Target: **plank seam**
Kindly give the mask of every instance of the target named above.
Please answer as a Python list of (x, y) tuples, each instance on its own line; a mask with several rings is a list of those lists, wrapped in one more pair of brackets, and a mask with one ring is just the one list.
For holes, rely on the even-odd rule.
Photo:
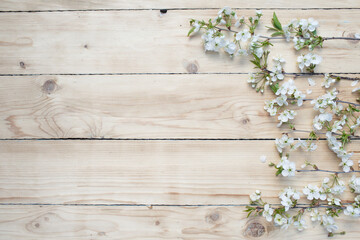
[[(249, 204), (82, 204), (53, 203), (0, 203), (0, 206), (76, 206), (74, 207), (83, 206), (88, 206), (92, 207), (94, 206), (115, 207), (218, 207), (222, 206), (233, 207), (243, 207), (251, 205)], [(303, 208), (309, 206), (309, 204), (297, 204), (297, 208)], [(324, 204), (320, 205), (317, 205), (317, 207), (329, 207), (329, 205), (325, 205)], [(270, 204), (273, 206), (283, 206), (280, 204)], [(352, 203), (343, 203), (343, 205), (349, 205)]]
[[(158, 11), (162, 10), (175, 11), (185, 11), (198, 10), (196, 11), (203, 10), (217, 10), (222, 7), (218, 7), (220, 8), (141, 8), (135, 9), (137, 8), (113, 9), (61, 9), (55, 10), (57, 9), (51, 10), (52, 9), (44, 10), (0, 10), (0, 13), (32, 13), (53, 12), (108, 12), (115, 11), (113, 12), (120, 11)], [(323, 10), (359, 10), (360, 8), (258, 8), (252, 7), (254, 8), (233, 8), (231, 9), (238, 10), (259, 10), (257, 9), (266, 10), (280, 10), (278, 11), (286, 10), (316, 10), (314, 11)]]
[[(22, 74), (0, 74), (0, 76), (92, 76), (113, 75), (247, 75), (250, 73), (248, 72), (210, 72), (190, 73), (180, 72), (158, 73), (154, 73), (148, 72), (146, 73), (44, 73)], [(355, 75), (360, 74), (360, 72), (330, 72), (327, 74), (334, 74)], [(314, 73), (310, 75), (323, 75), (326, 73)], [(299, 77), (309, 77), (309, 75), (305, 75), (303, 76), (296, 76)], [(290, 75), (293, 74), (300, 74), (298, 73), (286, 73)]]
[[(274, 138), (1, 138), (0, 141), (80, 141), (86, 140), (95, 141), (273, 141), (276, 139)], [(360, 140), (360, 137), (352, 137), (351, 140)], [(324, 141), (328, 139), (325, 138), (319, 138), (318, 140)], [(302, 140), (307, 140), (307, 138), (299, 138)]]

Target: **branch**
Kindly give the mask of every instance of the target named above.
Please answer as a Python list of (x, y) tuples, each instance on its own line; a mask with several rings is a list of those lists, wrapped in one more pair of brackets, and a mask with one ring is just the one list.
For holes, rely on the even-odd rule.
[[(360, 39), (352, 37), (323, 37), (323, 40), (356, 40), (360, 41)], [(284, 37), (271, 37), (260, 35), (257, 37), (267, 39), (287, 39)], [(221, 31), (226, 31), (230, 32), (237, 33), (239, 32), (230, 29), (222, 28), (215, 26), (215, 28)], [(311, 39), (309, 38), (301, 37), (303, 38), (301, 39)], [(292, 39), (295, 37), (289, 37)]]
[(311, 169), (309, 170), (294, 170), (297, 172), (323, 172), (337, 174), (353, 173), (360, 173), (360, 171), (358, 170), (352, 170), (348, 172), (342, 171), (333, 171), (329, 170), (315, 169)]

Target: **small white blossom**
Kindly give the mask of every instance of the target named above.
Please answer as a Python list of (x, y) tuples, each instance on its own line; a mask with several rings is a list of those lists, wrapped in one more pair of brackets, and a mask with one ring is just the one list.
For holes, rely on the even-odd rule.
[(261, 192), (258, 190), (256, 190), (254, 194), (253, 192), (250, 196), (251, 201), (255, 202), (259, 200), (260, 200), (261, 196)]
[(320, 85), (326, 88), (328, 88), (332, 85), (331, 84), (335, 83), (336, 79), (335, 79), (331, 77), (330, 76), (329, 74), (325, 74), (325, 79), (323, 83)]
[(333, 217), (327, 215), (323, 215), (322, 218), (322, 224), (328, 232), (335, 232), (338, 228), (335, 224), (335, 222), (333, 218)]
[(293, 223), (294, 227), (296, 227), (298, 231), (302, 231), (307, 228), (306, 221), (301, 217), (299, 217), (298, 220)]
[(294, 110), (289, 110), (287, 109), (285, 110), (281, 113), (279, 114), (278, 119), (280, 122), (277, 126), (279, 127), (283, 124), (281, 123), (285, 123), (287, 122), (295, 117), (296, 113)]
[(353, 175), (349, 183), (349, 187), (355, 192), (353, 193), (360, 193), (360, 177), (357, 178), (355, 175)]
[(282, 153), (284, 148), (293, 144), (294, 143), (294, 139), (293, 138), (289, 138), (288, 136), (289, 135), (283, 134), (281, 138), (277, 138), (275, 141), (275, 144), (279, 153)]
[(238, 41), (246, 42), (247, 40), (251, 38), (251, 32), (250, 34), (249, 29), (245, 28), (244, 30), (240, 31), (237, 33), (236, 32), (235, 39)]
[(319, 209), (313, 208), (311, 211), (310, 215), (311, 217), (311, 221), (319, 221), (321, 220), (321, 216), (318, 210)]
[(262, 214), (266, 219), (269, 222), (273, 221), (272, 220), (272, 216), (274, 211), (270, 206), (269, 204), (266, 204), (264, 207), (263, 213)]
[(274, 223), (278, 226), (281, 226), (287, 223), (287, 219), (280, 215), (281, 214), (276, 214), (274, 219)]
[(224, 49), (228, 54), (232, 55), (236, 52), (237, 48), (236, 44), (234, 42), (230, 42), (232, 43), (227, 44)]

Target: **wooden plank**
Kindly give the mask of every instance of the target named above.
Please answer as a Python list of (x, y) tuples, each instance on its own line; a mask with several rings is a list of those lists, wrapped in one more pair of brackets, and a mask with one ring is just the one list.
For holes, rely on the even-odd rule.
[[(0, 203), (50, 203), (54, 204), (73, 203), (130, 204), (245, 204), (249, 202), (249, 194), (258, 189), (262, 190), (265, 201), (278, 204), (278, 193), (288, 185), (292, 186), (300, 190), (309, 183), (321, 182), (323, 178), (330, 175), (325, 173), (302, 173), (293, 178), (275, 177), (275, 171), (259, 160), (260, 155), (266, 155), (269, 161), (277, 162), (278, 158), (273, 141), (118, 141), (92, 140), (88, 141), (0, 141)], [(328, 148), (326, 142), (322, 141), (319, 145), (318, 150), (311, 154), (306, 154), (301, 151), (293, 152), (291, 158), (300, 167), (306, 159), (315, 162), (320, 169), (334, 170), (339, 169), (338, 165), (339, 161)], [(349, 147), (349, 151), (354, 151), (353, 159), (358, 160), (360, 155), (359, 142), (355, 140)], [(343, 196), (345, 201), (353, 199), (354, 195), (348, 193)]]
[[(189, 11), (172, 11), (162, 16), (156, 11), (147, 11), (91, 12), (52, 12), (30, 13), (9, 13), (0, 15), (0, 74), (76, 73), (186, 73), (195, 62), (197, 72), (238, 72), (247, 73), (253, 71), (253, 67), (246, 59), (238, 60), (232, 60), (225, 54), (206, 54), (203, 49), (200, 36), (190, 38), (186, 37), (189, 27), (189, 18), (205, 19), (216, 16), (217, 10)], [(287, 22), (296, 17), (302, 18), (315, 17), (320, 21), (321, 27), (319, 33), (325, 36), (351, 36), (360, 29), (360, 17), (357, 10), (331, 10), (315, 12), (311, 11), (287, 10), (278, 12), (278, 16), (283, 22)], [(347, 63), (360, 61), (359, 46), (359, 41), (332, 40), (325, 43), (325, 47), (319, 51), (324, 60), (317, 71), (322, 72), (358, 72), (356, 65)], [(272, 50), (274, 55), (282, 55), (287, 59), (286, 72), (292, 72), (298, 71), (295, 62), (297, 54), (293, 48), (292, 43), (287, 43), (278, 39)], [(264, 25), (269, 25), (273, 10), (265, 10), (263, 24), (259, 27), (259, 34), (269, 35)], [(240, 13), (249, 16), (254, 14), (254, 10), (245, 10)]]
[[(94, 207), (90, 206), (84, 207), (42, 206), (0, 206), (0, 239), (8, 239), (19, 240), (36, 239), (40, 240), (45, 239), (125, 239), (129, 240), (146, 239), (245, 239), (252, 239), (261, 237), (265, 239), (325, 239), (327, 234), (323, 227), (316, 224), (312, 225), (308, 222), (309, 228), (300, 233), (291, 227), (287, 230), (282, 230), (267, 222), (261, 217), (247, 219), (242, 207), (152, 207), (151, 209), (144, 207)], [(342, 216), (335, 221), (340, 229), (346, 231), (345, 239), (358, 239), (360, 232), (358, 227), (359, 219)]]
[[(270, 117), (263, 108), (265, 100), (275, 98), (269, 89), (263, 96), (251, 89), (247, 81), (248, 75), (223, 75), (157, 75), (145, 76), (141, 75), (125, 76), (54, 76), (0, 77), (0, 138), (183, 138), (274, 138), (279, 136), (281, 132), (288, 131), (287, 125), (280, 128), (276, 127), (278, 121), (276, 117)], [(307, 102), (300, 109), (295, 122), (296, 129), (307, 130), (312, 130), (312, 120), (316, 113), (312, 108), (311, 102)], [(313, 77), (316, 82), (316, 87), (310, 88), (306, 78), (296, 78), (296, 84), (304, 93), (308, 88), (314, 91), (307, 98), (315, 98), (326, 91), (320, 87), (323, 77)], [(355, 101), (356, 95), (351, 93), (351, 81), (344, 80), (334, 86), (342, 90), (339, 96), (341, 100)], [(301, 133), (296, 136), (308, 136)]]
[(359, 2), (354, 0), (332, 1), (319, 0), (315, 1), (308, 0), (298, 1), (293, 1), (279, 0), (275, 1), (251, 0), (253, 1), (239, 0), (210, 1), (204, 0), (195, 1), (187, 0), (178, 1), (158, 0), (149, 0), (151, 1), (136, 0), (129, 1), (123, 0), (109, 0), (105, 1), (101, 0), (80, 0), (75, 1), (67, 0), (54, 0), (56, 1), (34, 0), (30, 1), (22, 0), (12, 1), (14, 0), (2, 0), (0, 3), (0, 11), (25, 11), (48, 10), (84, 10), (107, 9), (150, 9), (159, 8), (163, 9), (180, 8), (221, 8), (225, 6), (230, 6), (234, 8), (316, 8), (359, 8), (360, 6)]

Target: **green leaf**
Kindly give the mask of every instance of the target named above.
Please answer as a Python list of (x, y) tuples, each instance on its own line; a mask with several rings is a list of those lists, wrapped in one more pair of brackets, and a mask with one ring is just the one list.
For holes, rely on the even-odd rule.
[(278, 92), (279, 87), (279, 83), (275, 83), (277, 84), (270, 85), (271, 90), (276, 94), (277, 90)]
[(283, 32), (277, 31), (279, 32), (276, 32), (270, 35), (273, 37), (278, 36), (284, 35), (283, 34)]
[(189, 31), (187, 35), (189, 37), (191, 33), (195, 30), (195, 27), (192, 27)]
[(272, 23), (275, 28), (279, 30), (282, 30), (282, 26), (277, 17), (275, 12), (274, 11), (273, 16)]

